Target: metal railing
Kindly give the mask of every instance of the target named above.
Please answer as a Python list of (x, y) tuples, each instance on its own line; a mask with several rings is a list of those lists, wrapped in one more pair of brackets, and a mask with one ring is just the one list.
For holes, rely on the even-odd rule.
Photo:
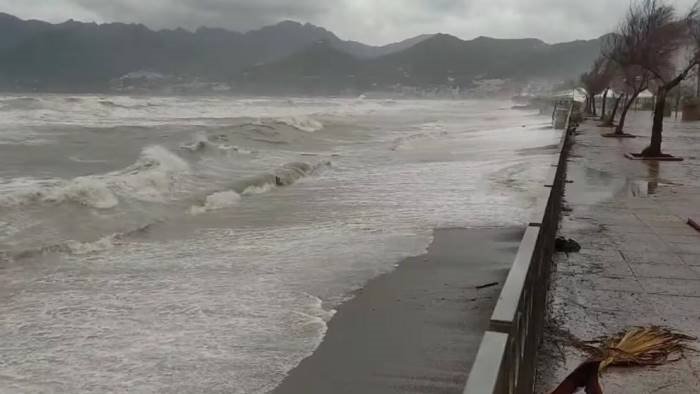
[(567, 156), (569, 146), (570, 122), (574, 106), (573, 102), (567, 115), (566, 124), (559, 146), (559, 153), (549, 172), (532, 218), (526, 230), (490, 320), (489, 329), (484, 335), (463, 394), (529, 394), (534, 392), (537, 352), (542, 339), (546, 310), (546, 300), (552, 265), (552, 257), (561, 208), (561, 200), (565, 189)]

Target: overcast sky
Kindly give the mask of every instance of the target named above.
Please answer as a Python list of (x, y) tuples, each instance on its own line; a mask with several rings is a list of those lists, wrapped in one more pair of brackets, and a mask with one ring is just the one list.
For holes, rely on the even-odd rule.
[[(594, 38), (612, 30), (627, 10), (629, 0), (588, 0), (584, 1), (566, 0), (0, 0), (0, 12), (7, 12), (21, 17), (61, 22), (71, 18), (83, 21), (110, 22), (139, 22), (156, 29), (179, 27), (194, 29), (200, 26), (222, 27), (242, 32), (287, 19), (308, 22), (328, 28), (344, 39), (351, 39), (373, 44), (383, 44), (425, 33), (443, 32), (468, 39), (481, 35), (504, 38), (519, 37), (533, 37), (552, 42)], [(667, 0), (681, 9), (688, 9), (696, 0)]]

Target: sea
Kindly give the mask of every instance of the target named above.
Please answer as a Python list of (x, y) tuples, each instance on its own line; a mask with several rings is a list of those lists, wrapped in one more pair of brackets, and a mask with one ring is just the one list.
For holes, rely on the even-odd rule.
[(511, 101), (374, 99), (365, 98), (183, 97), (34, 94), (0, 95), (0, 393), (166, 392), (201, 393), (267, 393), (320, 344), (336, 308), (373, 277), (392, 271), (402, 259), (424, 253), (436, 228), (470, 228), (526, 225), (554, 156), (561, 132), (551, 129), (551, 118), (536, 111), (514, 109)]

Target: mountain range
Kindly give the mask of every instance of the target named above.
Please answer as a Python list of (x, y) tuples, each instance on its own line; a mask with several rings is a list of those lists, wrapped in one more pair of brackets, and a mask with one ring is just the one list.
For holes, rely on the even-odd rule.
[(132, 72), (145, 70), (182, 79), (194, 79), (225, 83), (242, 92), (336, 94), (346, 91), (380, 90), (398, 86), (469, 88), (478, 80), (503, 79), (524, 82), (533, 79), (561, 80), (574, 77), (587, 69), (599, 52), (603, 38), (550, 45), (536, 39), (498, 39), (482, 37), (467, 41), (445, 34), (427, 34), (384, 46), (372, 46), (353, 41), (344, 41), (323, 27), (287, 21), (245, 33), (216, 28), (201, 28), (193, 32), (182, 29), (154, 31), (143, 25), (118, 23), (100, 24), (71, 21), (58, 24), (22, 19), (0, 12), (0, 90), (64, 91), (82, 92), (108, 90), (112, 81)]

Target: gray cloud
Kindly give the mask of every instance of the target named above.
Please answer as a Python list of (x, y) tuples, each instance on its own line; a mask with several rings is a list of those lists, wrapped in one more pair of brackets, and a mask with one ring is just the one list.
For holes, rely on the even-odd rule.
[(315, 0), (290, 0), (284, 1), (272, 0), (149, 0), (58, 0), (88, 9), (108, 21), (133, 21), (140, 22), (156, 28), (183, 27), (193, 29), (201, 26), (224, 27), (244, 31), (260, 27), (264, 25), (286, 19), (317, 19), (322, 13), (326, 12), (326, 3)]
[[(628, 0), (592, 0), (584, 1), (548, 0), (146, 0), (0, 0), (0, 11), (13, 13), (21, 17), (41, 19), (57, 22), (72, 18), (79, 20), (106, 22), (118, 21), (143, 23), (153, 28), (183, 27), (193, 29), (202, 26), (221, 27), (244, 31), (286, 19), (306, 21), (328, 28), (343, 38), (378, 44), (394, 41), (423, 33), (444, 32), (468, 39), (481, 35), (497, 37), (534, 37), (553, 42), (593, 38), (613, 30), (629, 6)], [(696, 0), (670, 0), (681, 10), (689, 8)]]

